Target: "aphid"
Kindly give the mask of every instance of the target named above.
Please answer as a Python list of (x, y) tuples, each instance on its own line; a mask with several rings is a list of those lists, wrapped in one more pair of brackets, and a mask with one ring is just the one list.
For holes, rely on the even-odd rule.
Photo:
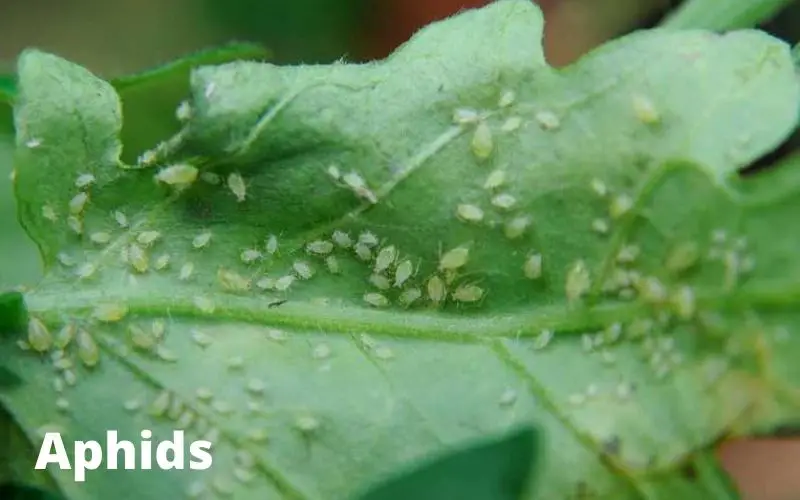
[(295, 418), (295, 428), (303, 433), (308, 434), (312, 433), (316, 431), (320, 428), (321, 424), (319, 420), (313, 416), (307, 415), (306, 415)]
[(374, 292), (364, 294), (363, 300), (373, 307), (385, 307), (389, 305), (389, 301), (387, 297), (380, 293)]
[(453, 116), (453, 123), (460, 125), (465, 125), (477, 123), (480, 118), (480, 114), (476, 110), (469, 108), (459, 108), (454, 111)]
[(34, 149), (39, 147), (42, 143), (42, 139), (38, 138), (32, 138), (27, 141), (26, 141), (25, 145), (30, 149)]
[(70, 267), (74, 266), (76, 262), (74, 258), (70, 255), (64, 252), (57, 253), (57, 258), (60, 264), (65, 267)]
[(95, 176), (90, 173), (79, 174), (75, 182), (75, 186), (79, 189), (82, 189), (93, 184), (96, 180)]
[(99, 321), (109, 323), (118, 322), (127, 315), (129, 309), (126, 305), (118, 303), (103, 303), (96, 306), (92, 312), (92, 316)]
[(266, 384), (262, 380), (253, 378), (249, 380), (246, 387), (247, 391), (256, 395), (263, 394), (266, 389)]
[(85, 207), (89, 200), (89, 196), (87, 192), (80, 192), (71, 199), (69, 203), (69, 210), (70, 214), (75, 215), (80, 215), (84, 211)]
[(196, 308), (202, 313), (207, 314), (211, 314), (215, 311), (216, 307), (213, 301), (209, 298), (205, 296), (194, 296), (193, 302)]
[(515, 92), (512, 90), (505, 90), (501, 95), (498, 101), (498, 107), (503, 108), (509, 107), (515, 102), (516, 96)]
[(240, 259), (243, 263), (248, 264), (255, 262), (261, 259), (263, 255), (259, 250), (253, 249), (244, 249), (240, 254)]
[(624, 381), (617, 384), (615, 391), (617, 398), (623, 401), (629, 399), (633, 392), (634, 388), (632, 384)]
[(195, 415), (191, 410), (186, 410), (179, 416), (176, 422), (175, 427), (180, 430), (186, 430), (190, 429), (195, 419)]
[(265, 249), (268, 255), (274, 255), (278, 249), (278, 241), (277, 237), (273, 234), (268, 236), (265, 245)]
[(75, 271), (75, 275), (80, 279), (87, 279), (93, 276), (97, 270), (97, 268), (95, 264), (91, 262), (85, 262), (78, 267)]
[(376, 273), (381, 273), (390, 267), (394, 262), (397, 257), (397, 251), (394, 246), (390, 245), (381, 249), (378, 253), (375, 260), (374, 271)]
[(400, 288), (413, 274), (413, 265), (410, 260), (406, 259), (398, 264), (394, 274), (395, 278), (394, 283), (394, 287)]
[(298, 278), (305, 280), (312, 278), (314, 274), (313, 268), (307, 263), (303, 261), (298, 260), (293, 263), (292, 267), (296, 274)]
[(244, 202), (246, 198), (246, 185), (244, 180), (238, 172), (234, 172), (228, 175), (227, 182), (228, 187), (233, 194), (236, 198), (238, 203)]
[(692, 318), (696, 311), (696, 305), (694, 292), (692, 288), (688, 286), (682, 286), (672, 294), (671, 300), (674, 310), (678, 317), (684, 320), (688, 320)]
[(28, 324), (28, 332), (27, 339), (29, 344), (32, 349), (38, 352), (46, 352), (53, 346), (53, 339), (51, 334), (43, 322), (35, 317), (30, 317)]
[(614, 322), (604, 329), (602, 336), (598, 336), (600, 343), (613, 344), (620, 340), (622, 333), (622, 325), (618, 322)]
[(590, 186), (593, 192), (599, 197), (603, 198), (608, 195), (608, 189), (606, 184), (601, 180), (597, 178), (593, 178), (590, 183)]
[(369, 281), (372, 285), (381, 290), (388, 290), (391, 286), (389, 279), (385, 276), (381, 274), (374, 273), (370, 276)]
[(452, 298), (457, 301), (465, 303), (473, 303), (478, 301), (484, 296), (484, 290), (476, 285), (464, 284), (457, 287), (451, 294)]
[(374, 247), (378, 245), (379, 241), (376, 235), (369, 231), (364, 231), (359, 234), (358, 241), (359, 244), (362, 244), (368, 247)]
[(79, 218), (74, 215), (67, 216), (67, 225), (75, 234), (79, 235), (83, 235), (83, 221)]
[(434, 275), (427, 280), (427, 291), (429, 300), (437, 305), (443, 301), (446, 297), (447, 290), (444, 282), (438, 275)]
[(195, 395), (198, 399), (204, 401), (208, 401), (213, 399), (213, 394), (210, 389), (204, 387), (196, 388)]
[(276, 280), (270, 277), (265, 276), (260, 278), (256, 281), (255, 286), (261, 290), (270, 290), (275, 288)]
[(372, 259), (372, 252), (368, 246), (362, 243), (357, 243), (354, 248), (355, 253), (360, 260), (367, 262)]
[(135, 398), (134, 399), (130, 399), (123, 402), (123, 409), (129, 412), (133, 412), (138, 411), (141, 407), (141, 401)]
[(353, 243), (349, 233), (344, 232), (339, 230), (335, 230), (332, 234), (332, 239), (334, 243), (338, 246), (342, 248), (347, 248), (351, 247)]
[(494, 196), (491, 201), (492, 205), (498, 208), (505, 210), (510, 210), (516, 205), (517, 201), (516, 197), (508, 193), (501, 193)]
[(180, 103), (175, 112), (175, 116), (178, 121), (185, 122), (191, 118), (192, 114), (192, 109), (189, 101), (185, 100)]
[(473, 154), (478, 160), (485, 160), (489, 158), (493, 152), (494, 144), (491, 128), (489, 126), (485, 121), (480, 121), (474, 130), (470, 146)]
[(651, 277), (645, 277), (635, 280), (634, 286), (642, 299), (646, 302), (652, 304), (660, 304), (666, 301), (667, 297), (667, 290), (658, 278), (650, 276)]
[(136, 325), (129, 325), (128, 330), (132, 344), (137, 348), (143, 350), (150, 350), (157, 342), (157, 340), (151, 333)]
[(151, 403), (149, 407), (148, 412), (151, 416), (158, 417), (164, 416), (170, 406), (172, 400), (172, 396), (169, 391), (163, 390), (165, 391), (161, 391)]
[(205, 348), (211, 345), (212, 341), (211, 337), (196, 329), (191, 329), (191, 337), (194, 343), (200, 347)]
[(329, 241), (321, 240), (317, 240), (311, 242), (306, 245), (306, 251), (310, 254), (325, 256), (333, 251), (333, 243)]
[(213, 185), (218, 185), (221, 183), (221, 179), (219, 175), (213, 172), (207, 171), (203, 171), (205, 172), (200, 173), (200, 179), (208, 184)]
[(491, 172), (487, 177), (483, 185), (484, 189), (491, 190), (496, 189), (500, 187), (505, 183), (506, 177), (506, 171), (502, 169), (498, 169)]
[(113, 217), (118, 225), (122, 228), (127, 228), (129, 224), (128, 218), (127, 218), (126, 214), (120, 211), (114, 211), (113, 213)]
[(645, 96), (636, 94), (632, 98), (632, 106), (637, 119), (643, 123), (650, 125), (658, 123), (660, 120), (660, 115), (651, 99)]
[(274, 286), (275, 290), (280, 291), (284, 291), (288, 290), (290, 286), (294, 283), (295, 279), (296, 279), (294, 275), (287, 275), (277, 279)]
[(583, 351), (588, 353), (593, 351), (595, 346), (593, 336), (587, 333), (581, 334), (581, 342)]
[(330, 256), (326, 257), (325, 261), (328, 271), (332, 274), (340, 274), (341, 270), (338, 259), (334, 256)]
[(547, 347), (551, 341), (554, 335), (554, 331), (549, 329), (544, 329), (537, 335), (533, 342), (533, 350), (541, 350)]
[(560, 120), (556, 114), (550, 111), (541, 111), (536, 113), (535, 117), (542, 129), (547, 130), (552, 130), (556, 129), (560, 127)]
[(524, 215), (515, 217), (506, 223), (503, 228), (504, 234), (508, 239), (516, 239), (522, 236), (526, 232), (527, 228), (531, 225), (531, 221), (530, 217)]
[(157, 270), (162, 270), (168, 267), (170, 262), (170, 254), (163, 254), (158, 256), (154, 264), (154, 268)]
[(216, 85), (215, 82), (210, 82), (205, 86), (204, 93), (204, 97), (209, 100), (214, 93), (216, 89)]
[(52, 365), (57, 369), (61, 370), (65, 370), (73, 368), (73, 364), (71, 359), (62, 357), (61, 358), (55, 359)]
[(160, 182), (173, 186), (184, 188), (190, 185), (196, 181), (199, 172), (197, 168), (189, 164), (182, 163), (173, 165), (163, 168), (155, 175), (155, 179)]
[(193, 274), (194, 270), (194, 263), (188, 262), (183, 264), (179, 272), (179, 280), (186, 281), (190, 279)]
[(392, 349), (388, 347), (384, 346), (379, 346), (375, 348), (374, 353), (376, 358), (382, 360), (389, 360), (394, 358), (394, 353)]
[(517, 401), (518, 395), (517, 391), (510, 389), (506, 389), (501, 395), (498, 401), (498, 404), (503, 407), (507, 407), (513, 405)]
[(226, 362), (228, 368), (232, 370), (236, 370), (240, 369), (244, 367), (244, 358), (240, 356), (231, 356)]
[(343, 176), (342, 180), (356, 195), (374, 204), (378, 202), (377, 198), (372, 191), (368, 188), (364, 179), (356, 171), (351, 171)]
[(192, 246), (196, 249), (200, 249), (205, 248), (209, 244), (211, 240), (213, 235), (210, 231), (204, 231), (193, 238), (192, 242)]
[(90, 240), (94, 243), (100, 245), (104, 245), (108, 243), (111, 239), (111, 234), (107, 232), (101, 231), (99, 232), (95, 232), (90, 235)]
[(518, 116), (512, 116), (507, 118), (501, 126), (501, 131), (506, 133), (515, 131), (521, 127), (522, 123), (522, 118)]
[(598, 218), (593, 220), (591, 226), (594, 231), (599, 234), (604, 235), (608, 233), (610, 229), (609, 223), (606, 219)]
[(612, 199), (609, 205), (609, 214), (612, 219), (618, 219), (630, 211), (633, 207), (634, 201), (628, 194), (619, 194)]
[(652, 319), (648, 318), (639, 318), (630, 323), (627, 328), (627, 337), (633, 340), (640, 339), (648, 335), (652, 332), (655, 325)]
[(569, 302), (573, 302), (584, 296), (589, 290), (591, 286), (591, 280), (587, 266), (583, 260), (577, 260), (570, 268), (566, 277), (565, 288), (566, 296)]
[(320, 343), (313, 348), (312, 353), (312, 357), (319, 360), (326, 359), (330, 356), (332, 351), (329, 345), (325, 343)]
[(127, 255), (128, 261), (135, 271), (141, 273), (145, 273), (149, 267), (149, 257), (147, 253), (143, 248), (133, 242), (128, 248)]
[(665, 264), (667, 270), (673, 273), (681, 273), (693, 267), (698, 261), (700, 253), (698, 245), (694, 242), (689, 241), (681, 243), (672, 249), (667, 258)]
[(283, 342), (288, 339), (288, 335), (282, 330), (272, 328), (267, 331), (267, 338), (273, 341), (278, 342)]
[(166, 347), (162, 345), (157, 345), (155, 353), (157, 357), (163, 361), (168, 362), (176, 362), (178, 359), (177, 355)]
[(223, 268), (220, 268), (217, 273), (217, 277), (219, 282), (225, 290), (233, 292), (244, 292), (250, 289), (251, 285), (251, 280), (244, 277), (233, 271), (227, 270)]
[(76, 332), (76, 326), (72, 323), (66, 323), (59, 331), (56, 335), (53, 343), (55, 347), (62, 350), (66, 348), (70, 343), (74, 337)]
[(727, 232), (723, 229), (715, 229), (712, 233), (712, 241), (717, 244), (722, 244), (726, 242), (728, 238)]
[(445, 271), (448, 270), (456, 270), (466, 265), (469, 259), (469, 248), (465, 246), (459, 246), (446, 252), (440, 259), (439, 266), (439, 270)]
[(88, 367), (94, 367), (99, 362), (100, 356), (99, 349), (95, 341), (89, 333), (85, 330), (79, 329), (77, 333), (76, 340), (78, 355), (84, 365)]
[(468, 204), (458, 204), (456, 211), (456, 216), (461, 220), (467, 222), (477, 223), (482, 221), (484, 217), (484, 213), (482, 209), (476, 205)]
[(525, 277), (532, 280), (539, 279), (542, 275), (542, 262), (543, 258), (540, 253), (536, 253), (528, 256), (525, 261), (523, 265), (523, 272)]
[(332, 164), (327, 167), (326, 172), (329, 177), (335, 182), (339, 182), (341, 179), (342, 175), (340, 170), (337, 166)]
[(415, 287), (404, 290), (398, 297), (398, 301), (402, 306), (407, 307), (411, 306), (415, 302), (422, 296), (422, 291), (418, 288)]
[(56, 399), (55, 404), (56, 408), (60, 411), (65, 412), (69, 410), (69, 402), (66, 398), (62, 397), (60, 397)]
[(67, 385), (71, 387), (75, 386), (77, 382), (77, 376), (76, 376), (74, 371), (70, 370), (65, 370), (63, 373), (64, 380)]
[(47, 204), (47, 205), (42, 206), (41, 212), (43, 217), (48, 220), (52, 222), (57, 222), (58, 216), (54, 209), (51, 205)]
[(633, 263), (638, 257), (640, 253), (640, 248), (636, 245), (624, 245), (618, 252), (616, 257), (616, 261), (622, 264)]
[(164, 335), (166, 331), (166, 325), (164, 321), (160, 319), (154, 319), (151, 324), (151, 331), (154, 337), (159, 340), (163, 339)]
[(568, 397), (568, 401), (571, 405), (575, 406), (579, 406), (583, 404), (585, 402), (586, 398), (585, 394), (579, 393), (573, 393)]
[(137, 242), (143, 246), (148, 247), (154, 244), (157, 240), (161, 238), (161, 232), (153, 230), (148, 230), (140, 233), (137, 237)]

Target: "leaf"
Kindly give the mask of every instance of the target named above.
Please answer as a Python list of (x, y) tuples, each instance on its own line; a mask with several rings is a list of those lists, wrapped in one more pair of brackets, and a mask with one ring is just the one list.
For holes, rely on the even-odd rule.
[[(152, 428), (155, 440), (170, 439), (175, 427), (214, 441), (214, 468), (208, 471), (89, 471), (86, 483), (76, 484), (71, 472), (48, 468), (68, 498), (106, 498), (132, 487), (144, 498), (171, 498), (201, 486), (240, 498), (346, 498), (398, 468), (440, 450), (533, 422), (541, 426), (549, 447), (532, 498), (719, 498), (718, 477), (684, 474), (721, 436), (767, 431), (797, 417), (798, 232), (794, 230), (800, 180), (796, 162), (742, 179), (736, 172), (779, 144), (797, 126), (798, 84), (787, 45), (752, 30), (719, 36), (703, 32), (658, 30), (638, 33), (605, 46), (562, 72), (546, 66), (540, 49), (541, 13), (528, 1), (502, 1), (425, 29), (384, 63), (284, 67), (238, 62), (193, 72), (191, 118), (157, 163), (192, 161), (204, 177), (180, 193), (154, 181), (155, 167), (119, 164), (120, 104), (112, 86), (72, 63), (40, 52), (27, 52), (19, 61), (17, 191), (21, 220), (42, 251), (49, 275), (25, 297), (31, 313), (55, 332), (67, 322), (85, 330), (100, 345), (100, 364), (86, 368), (72, 344), (66, 353), (76, 384), (56, 394), (52, 357), (20, 351), (15, 342), (3, 342), (0, 354), (27, 385), (0, 394), (0, 400), (35, 444), (43, 424), (61, 428), (66, 440), (105, 439), (106, 428), (138, 443), (141, 429)], [(352, 249), (333, 249), (341, 274), (330, 274), (324, 259), (306, 251), (326, 252), (333, 230), (376, 235), (381, 261), (361, 262)], [(398, 304), (400, 289), (380, 291), (368, 283), (375, 266), (390, 265), (389, 280), (406, 259), (412, 264), (403, 291), (419, 286), (425, 296), (406, 309)], [(83, 239), (64, 223), (79, 173), (95, 175), (82, 216)], [(450, 292), (436, 307), (425, 290), (435, 274)], [(298, 277), (285, 292), (265, 288), (289, 274)], [(118, 227), (112, 212), (125, 212), (130, 227)], [(59, 215), (55, 223), (42, 216), (43, 205)], [(532, 260), (539, 253), (543, 260), (539, 279)], [(171, 257), (164, 270), (155, 269), (163, 253)], [(264, 240), (277, 235), (275, 254)], [(59, 253), (76, 261), (64, 267)]]
[(438, 500), (444, 498), (456, 498), (466, 500), (517, 500), (522, 497), (529, 474), (534, 467), (538, 445), (538, 436), (533, 428), (525, 428), (498, 439), (473, 445), (428, 462), (399, 476), (386, 481), (359, 497), (360, 500), (399, 500), (413, 498), (419, 500)]
[(773, 18), (782, 9), (790, 4), (793, 0), (750, 0), (746, 1), (730, 0), (686, 0), (661, 24), (665, 27), (679, 29), (691, 29), (730, 30), (754, 27)]

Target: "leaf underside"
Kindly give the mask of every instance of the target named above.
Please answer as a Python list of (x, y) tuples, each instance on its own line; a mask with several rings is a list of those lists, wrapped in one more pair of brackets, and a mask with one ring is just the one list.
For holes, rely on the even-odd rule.
[[(800, 270), (795, 214), (800, 210), (800, 165), (795, 161), (742, 180), (736, 172), (778, 145), (797, 126), (798, 86), (788, 46), (760, 32), (645, 31), (608, 44), (563, 71), (546, 66), (541, 49), (542, 14), (528, 1), (507, 0), (431, 25), (382, 63), (287, 67), (242, 62), (198, 69), (191, 76), (191, 113), (180, 132), (149, 153), (125, 145), (124, 158), (142, 155), (142, 164), (120, 162), (122, 116), (119, 98), (110, 85), (76, 65), (44, 53), (28, 52), (20, 58), (15, 185), (21, 220), (42, 253), (48, 276), (25, 296), (30, 313), (55, 333), (65, 325), (76, 325), (101, 346), (99, 365), (84, 367), (74, 341), (60, 354), (23, 352), (13, 338), (0, 344), (7, 368), (26, 382), (21, 388), (0, 392), (0, 401), (32, 442), (39, 443), (43, 429), (60, 429), (68, 439), (103, 439), (108, 428), (131, 440), (145, 427), (164, 440), (179, 426), (193, 438), (214, 437), (214, 467), (208, 471), (103, 471), (75, 484), (71, 471), (48, 470), (68, 499), (105, 498), (135, 490), (138, 498), (171, 498), (202, 488), (241, 498), (346, 498), (381, 476), (445, 448), (534, 421), (543, 431), (546, 450), (532, 498), (729, 498), (724, 479), (708, 462), (707, 449), (721, 436), (763, 432), (798, 419), (797, 331)], [(158, 166), (190, 160), (203, 176), (181, 192), (154, 181)], [(79, 174), (93, 174), (78, 234), (66, 223)], [(325, 254), (334, 231), (377, 237), (369, 255), (339, 246)], [(225, 183), (232, 173), (241, 174), (245, 187), (232, 192)], [(422, 296), (407, 307), (399, 301), (416, 287)], [(413, 274), (398, 281), (398, 267), (408, 260)], [(524, 266), (541, 254), (541, 276)], [(433, 277), (445, 284), (446, 298), (439, 299)], [(286, 290), (274, 290), (285, 276), (296, 278)], [(126, 213), (126, 228), (115, 222), (114, 211)], [(149, 258), (132, 261), (133, 244)], [(355, 190), (351, 171), (366, 182)], [(277, 251), (264, 243), (275, 234)]]

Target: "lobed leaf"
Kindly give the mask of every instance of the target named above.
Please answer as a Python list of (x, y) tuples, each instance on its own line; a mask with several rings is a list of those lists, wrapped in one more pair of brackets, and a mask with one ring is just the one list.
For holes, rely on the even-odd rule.
[[(797, 126), (798, 84), (788, 46), (759, 32), (648, 31), (610, 43), (562, 72), (546, 66), (540, 48), (542, 15), (530, 2), (507, 0), (425, 28), (386, 61), (368, 64), (285, 67), (244, 62), (201, 68), (192, 74), (191, 114), (184, 127), (134, 166), (120, 160), (122, 119), (119, 99), (111, 85), (70, 62), (36, 51), (20, 58), (16, 124), (17, 196), (22, 223), (41, 249), (48, 277), (25, 297), (31, 314), (55, 332), (67, 324), (85, 330), (100, 347), (99, 364), (74, 344), (39, 356), (21, 339), (0, 344), (8, 368), (26, 382), (22, 388), (0, 391), (0, 401), (34, 444), (43, 429), (59, 428), (68, 439), (104, 439), (105, 428), (136, 441), (142, 428), (152, 428), (156, 439), (170, 438), (175, 427), (216, 443), (211, 471), (103, 471), (77, 485), (69, 471), (49, 470), (67, 498), (106, 498), (127, 487), (143, 498), (169, 498), (205, 489), (242, 498), (346, 498), (397, 468), (471, 440), (536, 421), (549, 443), (536, 487), (526, 498), (733, 498), (706, 451), (720, 436), (764, 432), (798, 419), (797, 334), (800, 273), (794, 217), (800, 207), (800, 172), (795, 161), (742, 180), (736, 172), (779, 144)], [(168, 166), (183, 161), (200, 168), (200, 178), (181, 191), (153, 179), (180, 179)], [(362, 241), (358, 255), (336, 230)], [(419, 289), (420, 299), (404, 305), (411, 289)], [(84, 205), (73, 200), (82, 191), (89, 194)], [(528, 258), (541, 255), (541, 273)]]

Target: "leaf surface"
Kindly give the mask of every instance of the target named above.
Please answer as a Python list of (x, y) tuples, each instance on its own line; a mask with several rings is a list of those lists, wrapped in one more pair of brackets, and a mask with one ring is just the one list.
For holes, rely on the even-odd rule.
[[(435, 452), (535, 421), (548, 443), (533, 498), (730, 498), (718, 470), (707, 466), (705, 450), (723, 435), (765, 431), (797, 418), (798, 372), (795, 366), (800, 236), (793, 221), (800, 207), (800, 177), (796, 161), (742, 181), (736, 172), (779, 144), (797, 126), (798, 84), (787, 45), (758, 32), (645, 31), (608, 44), (562, 72), (546, 66), (541, 51), (541, 13), (527, 1), (503, 1), (426, 28), (386, 61), (371, 64), (285, 67), (242, 62), (198, 69), (192, 76), (192, 114), (185, 128), (150, 157), (157, 164), (191, 160), (203, 177), (181, 193), (153, 181), (157, 168), (120, 162), (122, 115), (114, 88), (84, 69), (50, 55), (29, 51), (20, 59), (16, 125), (17, 193), (21, 219), (41, 251), (49, 273), (25, 298), (31, 313), (55, 332), (68, 323), (86, 331), (101, 348), (100, 364), (86, 368), (74, 343), (64, 353), (70, 363), (24, 351), (8, 340), (0, 351), (26, 386), (0, 393), (0, 400), (33, 443), (44, 428), (60, 428), (68, 439), (103, 439), (106, 428), (136, 441), (143, 427), (168, 440), (176, 427), (216, 443), (211, 471), (90, 471), (86, 483), (74, 483), (71, 471), (50, 470), (67, 498), (107, 498), (131, 488), (142, 498), (172, 498), (202, 487), (238, 498), (347, 498), (370, 482)], [(66, 222), (79, 174), (93, 174), (78, 236)], [(367, 252), (330, 244), (334, 230), (375, 245)], [(53, 363), (78, 383), (55, 393)], [(406, 308), (399, 297), (415, 287), (422, 297)], [(412, 273), (397, 287), (399, 268), (408, 259)], [(245, 188), (227, 189), (231, 174), (241, 175)], [(446, 298), (438, 299), (435, 277), (445, 284)], [(541, 254), (541, 277), (528, 263)], [(377, 267), (391, 287), (372, 277)], [(126, 228), (111, 215), (125, 213)]]

